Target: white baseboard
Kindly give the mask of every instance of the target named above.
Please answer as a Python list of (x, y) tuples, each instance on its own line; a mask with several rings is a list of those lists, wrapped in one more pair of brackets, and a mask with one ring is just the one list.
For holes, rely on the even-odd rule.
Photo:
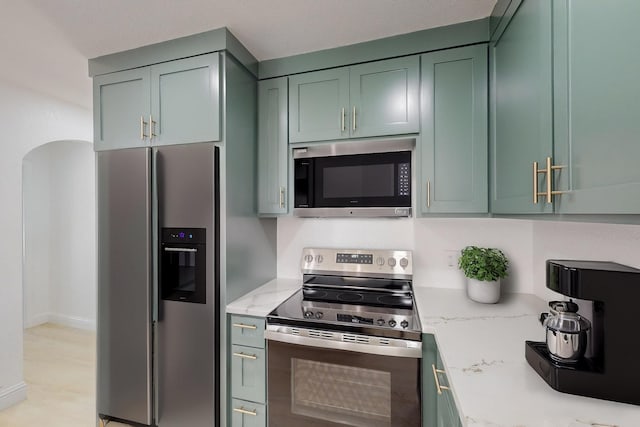
[(44, 313), (33, 316), (32, 318), (28, 319), (25, 320), (24, 327), (25, 329), (41, 325), (50, 322), (51, 314), (52, 313)]
[(1, 411), (9, 407), (26, 399), (27, 395), (27, 386), (25, 382), (20, 382), (20, 383), (4, 388), (0, 388), (0, 411)]
[(96, 320), (77, 317), (56, 313), (44, 313), (35, 316), (32, 318), (25, 321), (24, 327), (25, 329), (41, 325), (47, 323), (52, 323), (70, 327), (80, 329), (94, 331), (96, 330)]
[(96, 319), (89, 319), (71, 316), (55, 313), (49, 313), (49, 322), (61, 325), (79, 329), (94, 331), (96, 330)]

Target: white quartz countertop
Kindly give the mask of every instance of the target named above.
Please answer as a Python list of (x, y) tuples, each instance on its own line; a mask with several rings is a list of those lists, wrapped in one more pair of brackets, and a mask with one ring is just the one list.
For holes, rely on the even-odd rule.
[(294, 293), (301, 288), (301, 279), (273, 279), (260, 287), (228, 304), (226, 308), (227, 313), (253, 316), (260, 317), (265, 317), (275, 308)]
[[(619, 403), (555, 392), (525, 361), (525, 340), (544, 341), (544, 330), (538, 321), (539, 314), (547, 309), (546, 302), (532, 295), (520, 294), (505, 294), (498, 304), (482, 304), (468, 300), (465, 291), (415, 286), (414, 290), (423, 332), (434, 334), (447, 371), (456, 403), (467, 427), (640, 427), (640, 406)], [(227, 313), (264, 317), (301, 287), (300, 279), (275, 279), (227, 305)]]
[(424, 332), (434, 334), (453, 389), (455, 399), (463, 419), (468, 427), (610, 427), (640, 427), (640, 406), (625, 404), (555, 392), (525, 361), (525, 340), (544, 341), (544, 330), (538, 320), (539, 314), (548, 308), (546, 302), (532, 295), (518, 294), (504, 294), (499, 304), (481, 304), (469, 300), (463, 290), (456, 290), (414, 287), (420, 318)]

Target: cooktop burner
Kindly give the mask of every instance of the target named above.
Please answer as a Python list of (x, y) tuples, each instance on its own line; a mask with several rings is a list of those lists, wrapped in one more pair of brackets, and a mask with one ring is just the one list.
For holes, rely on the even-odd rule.
[(420, 339), (421, 325), (413, 305), (411, 251), (373, 251), (351, 250), (305, 249), (303, 253), (302, 267), (303, 279), (302, 289), (280, 305), (267, 316), (267, 323), (321, 329), (340, 330), (362, 334), (415, 339)]

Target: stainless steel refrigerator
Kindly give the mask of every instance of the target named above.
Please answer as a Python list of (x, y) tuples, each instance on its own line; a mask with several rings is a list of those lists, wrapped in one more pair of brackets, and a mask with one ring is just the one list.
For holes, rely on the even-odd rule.
[(167, 427), (200, 427), (216, 425), (220, 413), (217, 407), (219, 384), (217, 377), (220, 333), (218, 326), (219, 294), (218, 149), (211, 143), (147, 148), (137, 148), (97, 152), (98, 218), (98, 291), (97, 410), (100, 420), (119, 420), (135, 425)]

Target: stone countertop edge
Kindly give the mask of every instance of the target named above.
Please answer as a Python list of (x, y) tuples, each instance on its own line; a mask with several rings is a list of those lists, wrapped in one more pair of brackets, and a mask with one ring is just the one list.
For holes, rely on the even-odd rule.
[(226, 313), (259, 317), (265, 317), (281, 303), (292, 295), (301, 288), (301, 279), (276, 278), (259, 287), (226, 305)]
[(561, 393), (551, 388), (528, 364), (525, 358), (525, 340), (544, 341), (545, 332), (538, 319), (541, 312), (549, 311), (547, 303), (532, 294), (503, 294), (498, 304), (483, 304), (469, 300), (464, 290), (422, 287), (414, 286), (414, 292), (423, 332), (434, 334), (463, 423), (468, 427), (640, 427), (640, 406), (633, 405)]
[[(414, 294), (423, 332), (434, 334), (463, 423), (468, 427), (640, 427), (640, 406), (560, 393), (552, 389), (525, 361), (525, 340), (544, 341), (544, 330), (538, 320), (539, 314), (548, 310), (547, 302), (531, 294), (503, 294), (498, 304), (483, 304), (468, 300), (465, 290), (414, 286)], [(301, 285), (301, 279), (277, 278), (228, 304), (226, 313), (259, 317), (266, 317), (272, 310), (298, 290)]]

